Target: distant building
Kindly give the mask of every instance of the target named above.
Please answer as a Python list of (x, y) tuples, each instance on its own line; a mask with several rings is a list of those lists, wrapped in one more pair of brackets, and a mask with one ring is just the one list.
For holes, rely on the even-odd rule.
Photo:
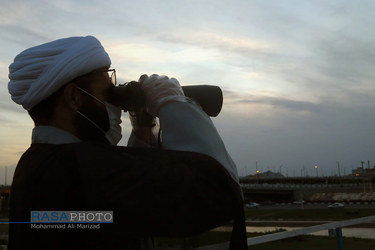
[(371, 168), (368, 168), (358, 167), (357, 168), (352, 170), (352, 175), (355, 176), (364, 176), (375, 177), (375, 167)]
[(10, 186), (6, 186), (2, 185), (0, 187), (0, 212), (8, 212), (9, 208), (9, 200), (10, 190)]
[(285, 176), (280, 173), (276, 173), (271, 171), (263, 172), (259, 172), (258, 170), (258, 173), (253, 175), (249, 175), (245, 177), (250, 178), (285, 178)]

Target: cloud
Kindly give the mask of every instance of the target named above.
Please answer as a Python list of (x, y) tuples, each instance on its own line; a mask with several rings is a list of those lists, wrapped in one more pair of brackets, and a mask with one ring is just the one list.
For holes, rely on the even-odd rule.
[(375, 32), (371, 31), (374, 34), (368, 34), (367, 36), (357, 37), (351, 37), (344, 33), (339, 33), (322, 41), (318, 44), (320, 56), (324, 59), (317, 69), (318, 70), (332, 79), (339, 80), (336, 83), (332, 82), (332, 84), (344, 86), (356, 84), (359, 85), (373, 85), (372, 80), (375, 76), (373, 69), (375, 65), (375, 53), (372, 48), (375, 41)]
[(22, 113), (26, 112), (22, 107), (22, 106), (15, 103), (11, 100), (10, 94), (7, 91), (3, 90), (5, 91), (0, 91), (0, 110), (2, 110), (2, 112), (0, 113), (4, 114), (4, 112), (8, 111), (16, 113)]
[[(17, 134), (21, 131), (9, 127), (19, 121), (33, 127), (30, 120), (28, 124), (21, 116), (27, 117), (21, 107), (12, 102), (6, 90), (6, 69), (15, 55), (24, 49), (57, 38), (81, 33), (96, 35), (108, 50), (119, 73), (119, 78), (129, 80), (138, 78), (140, 74), (157, 72), (176, 76), (182, 84), (218, 84), (224, 89), (224, 106), (221, 114), (214, 120), (235, 160), (241, 166), (254, 163), (278, 166), (282, 164), (297, 167), (321, 160), (329, 169), (338, 159), (347, 165), (372, 155), (373, 144), (374, 102), (375, 88), (373, 82), (374, 77), (375, 55), (372, 48), (375, 41), (373, 10), (375, 2), (371, 1), (334, 1), (324, 2), (290, 1), (286, 2), (268, 1), (182, 1), (164, 2), (136, 1), (125, 3), (118, 1), (113, 5), (98, 1), (67, 1), (63, 2), (15, 0), (1, 3), (0, 12), (0, 38), (5, 44), (0, 51), (4, 88), (0, 88), (0, 121), (8, 130), (2, 135)], [(26, 140), (18, 144), (28, 145), (29, 131), (24, 128)], [(124, 133), (129, 134), (128, 124), (124, 124)], [(102, 10), (109, 10), (109, 15), (102, 15)], [(16, 140), (10, 137), (5, 139), (7, 143)], [(125, 136), (121, 143), (127, 143)]]
[(12, 122), (11, 120), (4, 117), (1, 117), (0, 115), (0, 124), (4, 124), (4, 125), (8, 124)]
[[(307, 167), (317, 164), (330, 172), (337, 169), (336, 161), (340, 161), (342, 165), (348, 168), (357, 164), (362, 160), (375, 160), (372, 156), (375, 145), (372, 139), (375, 135), (373, 128), (375, 121), (375, 109), (368, 107), (344, 107), (340, 105), (321, 103), (317, 110), (303, 107), (302, 111), (307, 109), (309, 112), (300, 112), (294, 105), (290, 108), (289, 104), (279, 109), (271, 109), (254, 103), (247, 109), (243, 109), (238, 105), (232, 109), (225, 109), (214, 121), (235, 161), (240, 169), (246, 166), (254, 166), (256, 161), (264, 167), (281, 165), (288, 166), (291, 172), (293, 168), (298, 174), (303, 165)], [(256, 112), (251, 111), (256, 108)]]
[(346, 39), (339, 34), (335, 34), (335, 36), (328, 37), (324, 40), (317, 41), (315, 44), (311, 44), (310, 48), (316, 53), (308, 59), (301, 58), (288, 67), (275, 68), (275, 76), (286, 85), (291, 86), (301, 94), (317, 98), (321, 100), (328, 100), (346, 105), (370, 105), (375, 95), (373, 80), (375, 76), (373, 69), (375, 66), (375, 56), (369, 43), (364, 41), (366, 38), (358, 39)]
[(230, 90), (224, 89), (223, 93), (225, 104), (229, 105), (235, 109), (236, 107), (245, 105), (256, 106), (262, 105), (267, 106), (278, 109), (279, 108), (295, 112), (305, 112), (318, 113), (322, 111), (322, 107), (324, 104), (312, 102), (311, 101), (299, 100), (277, 96), (277, 93), (267, 92), (269, 93), (259, 93), (259, 91), (254, 94), (245, 93), (241, 93), (237, 91)]
[(14, 48), (21, 46), (23, 48), (34, 46), (43, 42), (47, 42), (53, 37), (52, 32), (48, 32), (47, 27), (56, 20), (54, 19), (47, 20), (53, 12), (50, 8), (48, 1), (35, 1), (31, 0), (29, 1), (15, 0), (11, 2), (1, 2), (0, 15), (0, 39), (8, 42), (7, 50), (10, 51)]
[[(206, 61), (217, 64), (223, 64), (224, 71), (245, 75), (248, 77), (264, 76), (264, 72), (268, 73), (283, 59), (283, 55), (281, 54), (277, 45), (270, 41), (262, 40), (236, 34), (234, 35), (226, 34), (226, 32), (200, 31), (192, 30), (194, 31), (186, 31), (183, 33), (178, 31), (165, 33), (165, 32), (156, 33), (150, 38), (160, 42), (165, 43), (181, 49), (196, 48), (196, 51), (192, 50), (189, 57), (201, 57), (205, 56)], [(189, 62), (194, 65), (194, 61)], [(172, 49), (169, 45), (168, 50)], [(179, 58), (184, 60), (184, 57)]]
[(161, 41), (176, 44), (188, 45), (197, 46), (206, 49), (216, 49), (223, 52), (246, 53), (252, 53), (256, 51), (269, 51), (272, 47), (270, 43), (263, 41), (259, 41), (249, 38), (250, 37), (231, 36), (215, 33), (204, 33), (199, 31), (197, 32), (185, 33), (181, 34), (175, 33), (162, 33), (156, 35), (155, 39)]
[[(315, 4), (309, 13), (298, 11), (305, 15), (303, 25), (293, 25), (286, 35), (278, 38), (284, 43), (291, 42), (295, 48), (280, 51), (280, 56), (285, 62), (278, 60), (276, 64), (271, 62), (272, 74), (285, 85), (293, 86), (299, 92), (305, 95), (315, 96), (320, 99), (329, 99), (346, 105), (350, 104), (354, 105), (368, 103), (371, 97), (373, 98), (375, 94), (373, 85), (375, 60), (375, 54), (372, 48), (375, 41), (375, 32), (371, 29), (375, 24), (370, 9), (374, 8), (374, 3), (367, 1), (360, 5), (350, 2), (327, 3), (322, 5)], [(314, 13), (320, 17), (312, 20)], [(266, 65), (268, 60), (264, 57)]]
[(313, 112), (315, 113), (320, 111), (321, 109), (319, 105), (311, 102), (301, 101), (282, 98), (274, 97), (266, 97), (262, 96), (264, 97), (255, 97), (244, 99), (239, 100), (238, 103), (259, 104), (263, 104), (278, 108), (278, 107), (287, 109), (295, 111), (304, 111)]
[(48, 41), (52, 38), (50, 37), (49, 37), (44, 34), (39, 30), (35, 30), (29, 27), (21, 26), (14, 24), (1, 24), (0, 27), (1, 32), (0, 35), (0, 39), (7, 41), (9, 44), (16, 43), (26, 48), (29, 47), (37, 45), (44, 42)]

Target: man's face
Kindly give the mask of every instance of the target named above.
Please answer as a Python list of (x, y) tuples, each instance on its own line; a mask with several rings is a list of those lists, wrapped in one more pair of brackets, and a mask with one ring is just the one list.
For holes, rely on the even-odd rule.
[(109, 101), (108, 100), (111, 89), (113, 85), (110, 78), (108, 74), (108, 68), (100, 68), (90, 73), (90, 86), (91, 90), (90, 93), (103, 102)]
[[(85, 82), (89, 83), (85, 85), (90, 87), (81, 87), (84, 91), (81, 92), (82, 104), (78, 111), (81, 113), (81, 114), (76, 114), (74, 118), (74, 125), (76, 129), (82, 140), (102, 141), (106, 141), (104, 132), (107, 132), (109, 129), (109, 123), (108, 114), (105, 106), (103, 103), (107, 101), (111, 90), (112, 84), (105, 67), (92, 72), (85, 78)], [(85, 93), (84, 90), (89, 93), (90, 94)], [(86, 118), (81, 115), (82, 114), (87, 117)], [(92, 96), (88, 95), (91, 94)]]

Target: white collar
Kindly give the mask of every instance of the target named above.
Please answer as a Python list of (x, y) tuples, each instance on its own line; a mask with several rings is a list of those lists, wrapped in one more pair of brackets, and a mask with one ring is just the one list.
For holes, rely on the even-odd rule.
[(64, 130), (51, 126), (37, 126), (33, 129), (32, 134), (32, 143), (38, 143), (59, 144), (63, 144), (76, 143), (81, 142), (81, 140), (75, 136), (68, 132)]

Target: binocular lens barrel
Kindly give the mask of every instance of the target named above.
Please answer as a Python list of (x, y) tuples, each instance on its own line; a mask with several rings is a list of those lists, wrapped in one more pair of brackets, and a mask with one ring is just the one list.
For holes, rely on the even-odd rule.
[(223, 95), (221, 90), (220, 87), (211, 85), (193, 85), (189, 86), (182, 86), (182, 88), (185, 94), (185, 96), (189, 97), (195, 100), (202, 108), (206, 113), (208, 115), (212, 117), (216, 117), (220, 112), (223, 104)]
[[(211, 85), (193, 85), (189, 86), (182, 86), (183, 91), (187, 97), (191, 98), (200, 105), (207, 115), (212, 117), (216, 117), (220, 113), (223, 103), (223, 95), (220, 87)], [(125, 111), (134, 111), (139, 109), (143, 107), (145, 103), (145, 98), (142, 90), (137, 82), (131, 82), (127, 84), (122, 86), (112, 88), (111, 94), (109, 102), (115, 105), (121, 107)]]

